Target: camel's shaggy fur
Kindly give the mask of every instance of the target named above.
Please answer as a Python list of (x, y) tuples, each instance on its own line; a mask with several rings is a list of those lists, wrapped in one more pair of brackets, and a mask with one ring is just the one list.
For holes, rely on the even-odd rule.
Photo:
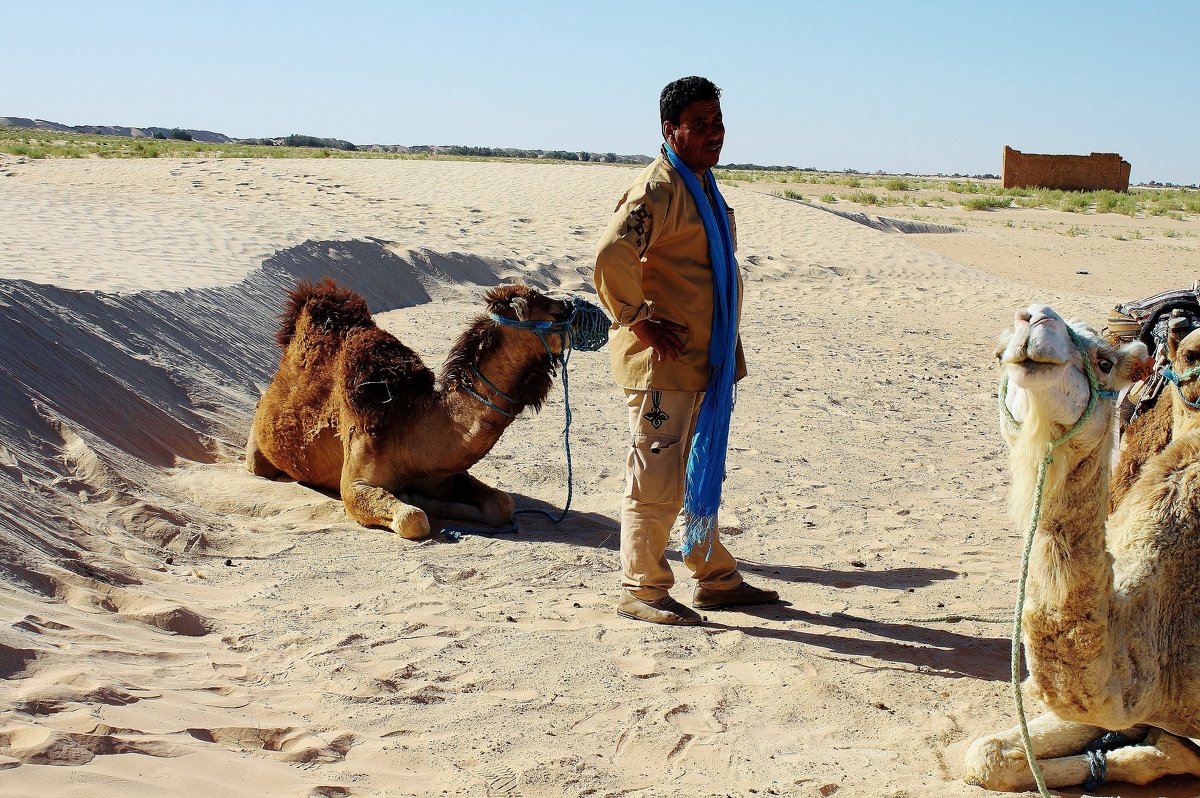
[[(273, 477), (283, 474), (306, 484), (339, 491), (350, 516), (363, 525), (387, 527), (412, 540), (427, 536), (430, 530), (427, 514), (496, 526), (512, 520), (512, 497), (475, 480), (466, 471), (489, 451), (514, 417), (527, 407), (540, 408), (552, 383), (556, 357), (561, 354), (561, 340), (548, 335), (550, 351), (533, 332), (498, 323), (485, 314), (476, 318), (454, 344), (439, 379), (414, 351), (375, 324), (363, 298), (327, 279), (318, 284), (302, 282), (287, 298), (276, 340), (283, 350), (279, 369), (258, 405), (247, 445), (247, 469), (260, 476)], [(571, 306), (523, 285), (504, 285), (486, 295), (489, 312), (519, 321), (560, 321), (570, 313)], [(486, 397), (493, 407), (471, 394)]]
[[(1156, 401), (1129, 423), (1121, 434), (1121, 446), (1119, 460), (1113, 471), (1109, 500), (1109, 513), (1115, 511), (1139, 477), (1143, 466), (1148, 460), (1162, 451), (1170, 443), (1172, 430), (1172, 401), (1170, 396), (1160, 394)], [(1163, 391), (1174, 390), (1168, 384)]]
[[(1116, 415), (1113, 401), (1102, 401), (1075, 437), (1055, 450), (1054, 459), (1063, 476), (1047, 486), (1032, 551), (1023, 626), (1029, 677), (1025, 687), (1051, 710), (1029, 724), (1034, 748), (1049, 787), (1082, 784), (1090, 771), (1083, 747), (1106, 730), (1126, 730), (1138, 743), (1108, 754), (1108, 777), (1141, 784), (1168, 774), (1200, 774), (1200, 757), (1188, 738), (1200, 733), (1200, 545), (1200, 434), (1199, 413), (1177, 418), (1172, 442), (1148, 461), (1114, 515), (1107, 518), (1110, 455)], [(1145, 358), (1145, 346), (1137, 342), (1115, 351), (1082, 326), (1074, 327), (1084, 342), (1084, 353), (1069, 342), (1066, 323), (1048, 307), (1034, 306), (1019, 313), (998, 354), (1009, 377), (1007, 404), (1021, 428), (1004, 430), (1013, 451), (1014, 490), (1030, 491), (1046, 444), (1081, 418), (1087, 398), (1084, 356), (1092, 360), (1103, 388), (1116, 389), (1127, 383), (1130, 369)], [(967, 754), (968, 781), (993, 789), (1024, 790), (1034, 787), (1018, 728), (977, 739)], [(1172, 361), (1200, 354), (1200, 334), (1171, 348)], [(1017, 526), (1024, 532), (1031, 520), (1029, 501), (1014, 501)], [(1189, 384), (1184, 393), (1200, 393), (1200, 386)]]

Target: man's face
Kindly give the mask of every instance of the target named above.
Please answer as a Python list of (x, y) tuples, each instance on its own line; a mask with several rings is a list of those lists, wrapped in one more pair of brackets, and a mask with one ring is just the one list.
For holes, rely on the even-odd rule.
[(680, 114), (680, 123), (676, 125), (669, 121), (663, 121), (663, 134), (682, 161), (693, 171), (700, 172), (713, 167), (718, 163), (724, 139), (725, 131), (719, 99), (694, 101), (686, 106)]

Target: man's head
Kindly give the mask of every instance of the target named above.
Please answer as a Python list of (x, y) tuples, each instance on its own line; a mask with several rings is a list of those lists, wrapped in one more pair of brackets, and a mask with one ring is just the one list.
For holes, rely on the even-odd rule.
[(690, 76), (672, 82), (665, 87), (660, 96), (660, 114), (663, 136), (683, 162), (693, 171), (701, 172), (716, 165), (719, 160), (725, 132), (719, 99), (721, 90), (704, 77)]

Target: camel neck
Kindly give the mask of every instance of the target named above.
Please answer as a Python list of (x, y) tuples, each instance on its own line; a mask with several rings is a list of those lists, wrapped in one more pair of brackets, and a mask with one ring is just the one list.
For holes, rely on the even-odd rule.
[[(1108, 484), (1108, 446), (1100, 445), (1070, 464), (1059, 489), (1046, 493), (1031, 555), (1024, 619), (1025, 644), (1030, 672), (1043, 700), (1055, 711), (1077, 714), (1081, 705), (1098, 705), (1106, 700), (1113, 653), (1108, 632), (1113, 586), (1113, 571), (1105, 540)], [(1073, 448), (1055, 453), (1057, 457), (1068, 458), (1079, 455)]]

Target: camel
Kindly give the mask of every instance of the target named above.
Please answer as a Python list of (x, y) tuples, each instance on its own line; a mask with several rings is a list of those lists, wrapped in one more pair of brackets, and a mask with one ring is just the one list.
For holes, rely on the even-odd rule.
[[(1029, 722), (1032, 746), (1049, 787), (1074, 786), (1097, 776), (1084, 746), (1109, 731), (1122, 731), (1134, 744), (1107, 753), (1107, 778), (1142, 785), (1168, 774), (1200, 774), (1200, 749), (1187, 738), (1200, 735), (1200, 509), (1200, 414), (1178, 414), (1171, 444), (1144, 464), (1138, 479), (1111, 518), (1107, 512), (1108, 484), (1117, 412), (1111, 394), (1129, 382), (1131, 369), (1146, 366), (1146, 345), (1137, 341), (1115, 349), (1079, 322), (1069, 325), (1048, 306), (1036, 305), (1017, 313), (1013, 329), (1002, 336), (997, 354), (1007, 381), (1001, 427), (1011, 449), (1012, 489), (1010, 512), (1023, 533), (1032, 521), (1038, 469), (1048, 444), (1081, 421), (1091, 400), (1095, 407), (1071, 438), (1053, 451), (1032, 549), (1023, 619), (1024, 643), (1029, 672), (1024, 691), (1040, 699), (1050, 711)], [(1027, 790), (1035, 787), (1018, 727), (977, 739), (967, 752), (967, 781), (993, 790)], [(1169, 338), (1169, 356), (1181, 373), (1200, 362), (1200, 332)], [(1200, 396), (1200, 383), (1193, 377), (1183, 382), (1182, 392), (1193, 402)], [(1090, 386), (1087, 363), (1097, 383)]]
[[(1170, 399), (1162, 400), (1164, 391), (1170, 394), (1172, 386), (1162, 378), (1147, 370), (1146, 374), (1138, 374), (1137, 378), (1143, 381), (1142, 398), (1134, 404), (1129, 399), (1121, 406), (1120, 445), (1119, 458), (1114, 470), (1110, 487), (1109, 512), (1113, 512), (1136, 481), (1142, 467), (1149, 459), (1163, 450), (1171, 440), (1174, 414), (1178, 412), (1186, 412), (1187, 408)], [(1176, 307), (1170, 314), (1163, 316), (1164, 334), (1181, 340), (1192, 330), (1197, 328), (1195, 313)], [(1125, 336), (1110, 330), (1105, 341), (1118, 346)], [(1167, 351), (1159, 344), (1156, 359), (1169, 360)], [(1145, 343), (1149, 340), (1148, 349), (1155, 340), (1154, 335), (1143, 335), (1140, 339)]]
[(430, 535), (429, 515), (494, 526), (508, 524), (514, 515), (513, 497), (478, 480), (466, 472), (492, 449), (506, 428), (525, 408), (541, 409), (563, 353), (563, 339), (575, 306), (519, 284), (498, 286), (486, 294), (488, 312), (477, 317), (458, 338), (438, 375), (425, 366), (418, 354), (376, 325), (363, 298), (325, 278), (320, 284), (302, 282), (289, 294), (276, 339), (283, 351), (279, 368), (258, 404), (247, 443), (246, 468), (255, 475), (271, 478), (285, 475), (301, 483), (339, 492), (349, 516), (364, 526), (389, 528), (405, 539), (418, 540)]

